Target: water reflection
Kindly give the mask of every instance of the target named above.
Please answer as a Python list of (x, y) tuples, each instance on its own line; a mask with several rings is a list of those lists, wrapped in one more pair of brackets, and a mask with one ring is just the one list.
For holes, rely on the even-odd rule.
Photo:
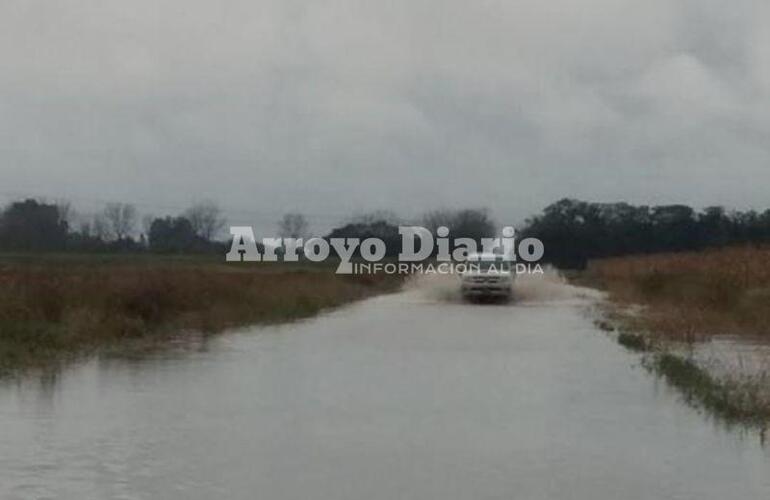
[(478, 307), (446, 302), (413, 292), (376, 299), (308, 321), (209, 338), (196, 345), (126, 357), (103, 357), (65, 369), (50, 379), (7, 383), (0, 388), (0, 493), (2, 499), (53, 498), (93, 499), (118, 498), (207, 499), (264, 497), (273, 499), (512, 498), (544, 499), (767, 498), (770, 493), (770, 454), (754, 439), (711, 424), (638, 366), (638, 359), (598, 332), (573, 299), (539, 300), (513, 307)]

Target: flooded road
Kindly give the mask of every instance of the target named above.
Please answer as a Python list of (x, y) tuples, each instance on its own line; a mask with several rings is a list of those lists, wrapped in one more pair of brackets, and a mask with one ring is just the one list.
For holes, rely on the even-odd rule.
[(242, 331), (213, 338), (196, 350), (162, 353), (139, 359), (95, 360), (64, 370), (55, 381), (28, 380), (0, 385), (0, 499), (297, 499), (591, 499), (770, 499), (770, 454), (755, 436), (721, 428), (679, 401), (678, 396), (638, 366), (638, 359), (594, 327), (583, 302), (569, 293), (543, 300), (535, 294), (515, 306), (476, 306), (441, 300), (436, 294), (415, 290), (377, 298), (301, 323)]

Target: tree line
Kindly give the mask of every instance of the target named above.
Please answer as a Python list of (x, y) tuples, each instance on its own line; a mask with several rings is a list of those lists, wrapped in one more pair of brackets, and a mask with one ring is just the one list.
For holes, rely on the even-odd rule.
[[(108, 203), (102, 211), (90, 217), (77, 217), (68, 202), (49, 203), (31, 199), (11, 203), (0, 212), (0, 250), (8, 251), (59, 252), (65, 251), (80, 252), (136, 252), (149, 251), (161, 253), (186, 253), (224, 252), (225, 243), (215, 239), (225, 223), (220, 210), (213, 202), (202, 202), (193, 205), (181, 215), (160, 217), (147, 216), (140, 221), (134, 205), (122, 203)], [(137, 232), (137, 226), (141, 223), (142, 230)]]
[[(11, 203), (0, 212), (0, 250), (24, 252), (141, 252), (146, 251), (160, 253), (225, 253), (230, 245), (229, 235), (222, 235), (226, 222), (219, 207), (211, 202), (196, 203), (180, 215), (160, 217), (146, 216), (140, 221), (135, 206), (123, 203), (108, 203), (101, 212), (89, 217), (77, 216), (67, 202), (46, 203), (33, 198)], [(392, 212), (377, 211), (356, 216), (332, 229), (324, 238), (379, 238), (385, 241), (388, 256), (396, 256), (401, 250), (398, 226), (405, 223)], [(443, 225), (450, 228), (450, 237), (469, 237), (478, 241), (483, 237), (494, 236), (497, 228), (485, 209), (465, 209), (461, 210), (439, 210), (425, 214), (420, 223), (432, 230)], [(307, 219), (300, 213), (289, 213), (277, 222), (278, 237), (307, 238), (311, 236)]]
[(562, 199), (548, 206), (539, 214), (529, 219), (519, 233), (538, 238), (545, 244), (545, 260), (563, 268), (583, 268), (590, 259), (625, 255), (670, 252), (694, 251), (712, 247), (747, 244), (762, 244), (770, 241), (770, 211), (728, 211), (718, 205), (699, 210), (680, 204), (652, 206), (623, 203), (594, 203), (571, 199)]
[[(625, 203), (596, 203), (570, 199), (562, 199), (548, 206), (518, 229), (518, 237), (537, 237), (544, 243), (546, 261), (565, 268), (581, 268), (591, 259), (632, 254), (685, 251), (736, 244), (760, 244), (770, 241), (770, 211), (728, 211), (721, 207), (709, 207), (699, 211), (685, 205), (638, 206)], [(172, 216), (140, 218), (133, 204), (108, 203), (101, 212), (89, 217), (78, 217), (68, 202), (49, 203), (31, 199), (11, 203), (0, 211), (0, 251), (132, 252), (183, 253), (226, 253), (230, 244), (228, 235), (223, 235), (226, 222), (219, 207), (211, 202), (196, 203), (180, 214)], [(468, 209), (431, 211), (408, 223), (422, 225), (434, 233), (439, 226), (449, 227), (449, 238), (466, 237), (479, 242), (481, 238), (498, 236), (499, 229), (486, 209)], [(388, 256), (396, 256), (401, 250), (398, 226), (406, 223), (392, 212), (379, 211), (353, 217), (330, 231), (324, 238), (379, 238), (385, 241)], [(283, 237), (306, 238), (311, 236), (307, 219), (300, 213), (289, 213), (277, 222), (278, 235)]]

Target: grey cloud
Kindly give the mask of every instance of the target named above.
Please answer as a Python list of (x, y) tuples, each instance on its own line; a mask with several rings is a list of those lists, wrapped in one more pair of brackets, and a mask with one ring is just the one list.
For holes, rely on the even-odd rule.
[(153, 2), (8, 0), (0, 5), (0, 162), (3, 189), (84, 199), (140, 200), (148, 206), (183, 206), (194, 199), (213, 198), (229, 209), (232, 221), (270, 229), (278, 213), (295, 210), (315, 214), (316, 226), (327, 226), (348, 212), (393, 207), (407, 217), (434, 206), (487, 205), (501, 221), (519, 220), (559, 197), (764, 207), (767, 200), (770, 118), (770, 11), (761, 0), (717, 1), (555, 0), (551, 2), (428, 0), (303, 2), (282, 0), (206, 2), (184, 1)]

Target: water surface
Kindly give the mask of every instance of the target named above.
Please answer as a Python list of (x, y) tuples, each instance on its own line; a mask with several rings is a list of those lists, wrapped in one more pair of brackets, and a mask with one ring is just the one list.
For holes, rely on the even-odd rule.
[(405, 499), (593, 499), (770, 499), (770, 456), (755, 437), (720, 427), (687, 406), (639, 366), (638, 360), (593, 326), (580, 301), (566, 300), (521, 303), (515, 306), (477, 306), (439, 301), (413, 291), (366, 301), (308, 321), (218, 336), (195, 349), (162, 353), (138, 359), (98, 359), (66, 369), (54, 380), (29, 379), (0, 385), (0, 498), (7, 499), (287, 499), (382, 500)]

